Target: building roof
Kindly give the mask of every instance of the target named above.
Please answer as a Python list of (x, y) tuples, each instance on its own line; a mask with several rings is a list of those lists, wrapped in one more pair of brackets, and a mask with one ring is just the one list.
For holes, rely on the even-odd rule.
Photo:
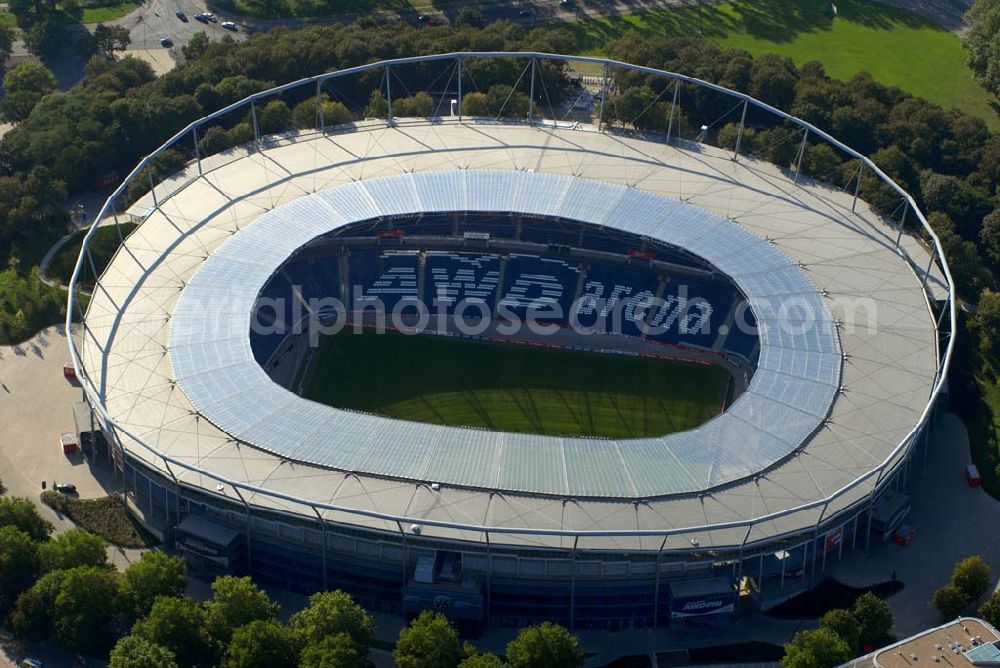
[[(918, 238), (902, 234), (902, 254), (895, 247), (897, 232), (861, 201), (854, 210), (851, 195), (801, 178), (797, 184), (773, 165), (748, 159), (732, 162), (730, 153), (702, 145), (674, 146), (577, 129), (555, 129), (503, 124), (399, 122), (394, 128), (379, 124), (336, 135), (308, 135), (268, 140), (266, 152), (235, 150), (201, 160), (201, 176), (194, 164), (157, 186), (158, 207), (147, 194), (129, 212), (146, 216), (105, 271), (90, 303), (81, 357), (120, 439), (133, 456), (171, 476), (161, 456), (171, 457), (178, 481), (215, 494), (219, 480), (246, 486), (246, 500), (263, 507), (315, 518), (311, 502), (326, 519), (397, 532), (396, 517), (424, 525), (421, 536), (483, 541), (484, 527), (496, 532), (491, 540), (529, 547), (690, 550), (694, 538), (703, 549), (751, 544), (812, 526), (867, 497), (878, 477), (877, 468), (904, 456), (899, 446), (915, 428), (931, 394), (938, 368), (937, 331), (922, 285), (922, 271), (930, 265), (929, 289), (940, 290), (941, 277)], [(834, 397), (826, 421), (799, 453), (763, 474), (707, 493), (655, 499), (642, 503), (548, 497), (512, 492), (500, 494), (446, 485), (437, 490), (408, 481), (326, 468), (288, 459), (242, 442), (204, 417), (179, 384), (172, 358), (172, 322), (186, 286), (228, 239), (243, 234), (268, 212), (307, 196), (356, 182), (407, 173), (446, 173), (456, 169), (526, 171), (581, 179), (557, 179), (568, 187), (585, 179), (621, 186), (622, 199), (633, 190), (641, 203), (679, 198), (716, 219), (729, 219), (789, 258), (824, 296), (832, 317), (845, 323), (838, 333), (845, 359), (840, 383), (845, 389)], [(825, 508), (810, 505), (833, 496)], [(743, 523), (767, 516), (748, 530)]]
[(913, 666), (934, 665), (951, 666), (955, 668), (978, 666), (1000, 666), (1000, 649), (996, 648), (1000, 640), (1000, 634), (992, 625), (979, 618), (961, 617), (943, 625), (929, 629), (846, 664), (852, 668), (909, 668)]
[[(168, 350), (177, 383), (200, 414), (233, 437), (289, 460), (347, 471), (473, 488), (574, 497), (643, 498), (698, 492), (760, 473), (802, 446), (825, 418), (840, 384), (841, 358), (837, 333), (827, 304), (803, 271), (769, 241), (697, 206), (623, 186), (570, 176), (535, 172), (452, 170), (367, 179), (305, 196), (271, 210), (216, 248), (188, 283), (173, 311)], [(498, 432), (417, 423), (342, 410), (305, 399), (274, 382), (253, 357), (249, 340), (255, 298), (288, 257), (312, 240), (350, 224), (376, 218), (452, 211), (485, 212), (499, 211), (584, 222), (644, 236), (694, 252), (731, 277), (743, 291), (757, 317), (761, 343), (760, 362), (747, 390), (723, 413), (696, 429), (655, 438), (602, 440)], [(793, 299), (796, 308), (785, 308), (785, 300)]]

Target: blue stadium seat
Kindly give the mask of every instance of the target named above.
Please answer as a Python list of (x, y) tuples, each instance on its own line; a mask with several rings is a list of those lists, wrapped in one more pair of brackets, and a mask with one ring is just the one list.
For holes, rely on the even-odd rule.
[(331, 256), (303, 261), (292, 261), (283, 268), (293, 285), (298, 286), (302, 298), (307, 302), (311, 299), (320, 299), (329, 297), (340, 298), (339, 272), (339, 259), (335, 256)]
[[(540, 319), (543, 312), (554, 315), (554, 307), (558, 306), (561, 316), (557, 322), (567, 323), (581, 269), (579, 264), (559, 259), (542, 257), (534, 255), (512, 253), (507, 261), (504, 276), (501, 305), (519, 318), (524, 318), (530, 308), (534, 308)], [(545, 321), (552, 321), (552, 317), (544, 316)]]
[[(488, 312), (492, 314), (499, 280), (500, 264), (500, 256), (485, 254), (462, 254), (445, 251), (431, 251), (426, 254), (423, 298), (425, 303), (432, 312), (438, 312), (437, 299), (445, 304), (445, 313), (452, 314), (455, 306), (463, 300), (470, 304), (484, 304)], [(478, 309), (470, 308), (465, 311), (470, 315), (477, 315)]]
[(580, 324), (588, 327), (597, 326), (609, 332), (635, 336), (643, 335), (638, 323), (644, 321), (648, 308), (657, 292), (660, 276), (652, 271), (626, 267), (592, 264), (587, 269), (583, 289), (577, 304), (577, 317)]
[[(376, 250), (353, 250), (350, 254), (350, 264), (351, 308), (356, 311), (366, 307), (376, 306), (381, 301), (387, 315), (392, 312), (400, 302), (418, 303), (418, 280), (419, 258), (418, 252), (410, 250), (402, 251)], [(360, 289), (361, 299), (355, 299), (354, 293)]]
[(294, 298), (291, 285), (279, 271), (267, 283), (259, 296), (251, 323), (250, 340), (252, 353), (259, 364), (264, 365), (278, 347), (281, 342), (291, 330)]

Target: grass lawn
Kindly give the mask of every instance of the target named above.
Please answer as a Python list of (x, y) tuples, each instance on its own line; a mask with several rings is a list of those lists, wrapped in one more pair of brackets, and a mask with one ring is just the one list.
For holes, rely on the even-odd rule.
[(57, 511), (65, 515), (77, 525), (103, 538), (113, 545), (131, 548), (146, 548), (156, 544), (156, 540), (137, 523), (127, 511), (123, 502), (118, 496), (110, 496), (98, 499), (79, 499), (66, 496), (54, 491), (42, 492), (42, 501)]
[(81, 22), (85, 24), (106, 22), (118, 18), (127, 14), (138, 8), (138, 3), (129, 0), (116, 4), (101, 7), (87, 8), (82, 8), (82, 13)]
[(882, 83), (892, 85), (947, 107), (956, 107), (984, 119), (995, 129), (1000, 129), (1000, 117), (991, 105), (995, 100), (974, 81), (965, 61), (965, 53), (959, 37), (914, 14), (866, 0), (838, 0), (838, 17), (832, 18), (824, 12), (831, 3), (817, 0), (737, 0), (703, 7), (700, 21), (698, 8), (684, 8), (559, 24), (554, 27), (567, 28), (574, 34), (579, 52), (595, 55), (603, 54), (607, 43), (633, 30), (671, 36), (697, 35), (701, 27), (706, 38), (726, 47), (746, 49), (754, 54), (773, 53), (789, 56), (799, 65), (812, 60), (821, 61), (831, 76), (845, 80), (860, 70), (867, 70)]
[(539, 434), (610, 437), (636, 437), (658, 435), (689, 429), (720, 413), (727, 376), (719, 367), (583, 352), (531, 348), (519, 345), (477, 342), (429, 335), (411, 336), (395, 333), (380, 335), (369, 331), (358, 335), (347, 330), (326, 339), (316, 354), (306, 384), (305, 397), (340, 408), (359, 410), (411, 421)]

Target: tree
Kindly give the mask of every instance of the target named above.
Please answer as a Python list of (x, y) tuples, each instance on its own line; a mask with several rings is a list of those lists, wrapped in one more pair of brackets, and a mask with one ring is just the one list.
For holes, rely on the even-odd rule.
[(970, 604), (970, 599), (964, 591), (953, 583), (949, 583), (938, 589), (934, 593), (932, 599), (932, 603), (939, 612), (943, 621), (951, 620), (961, 614)]
[(49, 540), (38, 545), (38, 555), (42, 572), (48, 572), (59, 569), (68, 569), (80, 566), (105, 566), (107, 562), (107, 544), (104, 539), (81, 528), (74, 528)]
[(120, 639), (112, 650), (109, 659), (109, 668), (179, 668), (174, 656), (171, 651), (144, 638), (133, 635), (128, 635)]
[(11, 28), (4, 26), (0, 26), (0, 63), (5, 62), (10, 55), (12, 51), (14, 39), (14, 34)]
[(119, 25), (113, 25), (109, 26), (102, 24), (98, 24), (94, 30), (93, 36), (94, 46), (99, 52), (105, 54), (113, 59), (115, 51), (123, 51), (127, 49), (131, 42), (130, 33), (127, 27)]
[(414, 96), (402, 98), (393, 102), (393, 112), (395, 116), (402, 117), (411, 117), (424, 118), (432, 116), (434, 109), (433, 100), (430, 95), (425, 92), (421, 91)]
[(12, 497), (13, 498), (0, 498), (0, 527), (7, 526), (14, 526), (28, 534), (32, 540), (39, 541), (47, 540), (53, 529), (52, 525), (39, 514), (35, 505), (29, 499)]
[(396, 664), (401, 668), (455, 668), (462, 658), (462, 646), (457, 632), (446, 617), (442, 614), (430, 611), (423, 611), (405, 627), (400, 632), (393, 654)]
[(160, 597), (155, 600), (148, 616), (134, 624), (132, 634), (168, 649), (174, 654), (179, 665), (183, 666), (212, 665), (215, 650), (205, 629), (205, 613), (201, 604), (189, 598), (183, 597)]
[(203, 56), (209, 48), (210, 40), (205, 32), (199, 31), (192, 36), (187, 43), (180, 48), (186, 60), (196, 60)]
[(341, 633), (347, 633), (360, 655), (366, 656), (371, 638), (375, 630), (374, 621), (348, 594), (340, 590), (318, 593), (311, 596), (307, 607), (293, 615), (289, 623), (297, 639), (302, 646), (319, 644), (326, 638)]
[(29, 61), (16, 66), (7, 73), (4, 78), (4, 88), (7, 96), (3, 99), (2, 108), (4, 118), (11, 122), (18, 122), (26, 119), (38, 102), (45, 96), (56, 90), (58, 82), (52, 72), (39, 62)]
[(785, 653), (781, 661), (782, 668), (833, 668), (851, 659), (852, 653), (846, 641), (829, 628), (821, 628), (814, 630), (804, 631), (797, 633), (790, 642), (785, 645)]
[(891, 612), (886, 602), (871, 592), (865, 592), (855, 602), (852, 612), (859, 625), (859, 640), (862, 645), (879, 642), (887, 636), (892, 626), (893, 621)]
[(254, 584), (250, 577), (221, 576), (215, 579), (212, 584), (213, 598), (205, 604), (206, 626), (208, 633), (222, 645), (228, 644), (235, 629), (256, 621), (264, 621), (272, 619), (277, 615), (280, 606), (269, 598), (267, 594)]
[(261, 134), (275, 134), (283, 132), (287, 130), (289, 126), (291, 115), (290, 111), (287, 105), (283, 100), (277, 99), (268, 102), (258, 113), (258, 127)]
[(42, 640), (52, 635), (53, 627), (51, 613), (55, 600), (59, 593), (67, 571), (55, 571), (39, 578), (31, 588), (24, 592), (18, 597), (14, 611), (10, 618), (11, 626), (17, 636), (33, 640)]
[(994, 264), (995, 267), (1000, 267), (1000, 208), (998, 208), (983, 218), (981, 225), (979, 238), (982, 247), (986, 254)]
[(35, 23), (27, 30), (21, 34), (26, 47), (32, 53), (40, 57), (55, 57), (64, 45), (65, 27), (56, 17), (47, 17)]
[(549, 622), (544, 622), (539, 625), (522, 629), (514, 640), (507, 644), (506, 653), (508, 664), (513, 668), (572, 668), (583, 664), (583, 652), (578, 648), (579, 640), (562, 626)]
[(235, 630), (228, 646), (223, 664), (227, 668), (270, 668), (278, 666), (294, 666), (297, 658), (296, 647), (290, 630), (273, 619), (254, 621)]
[(129, 565), (124, 574), (123, 594), (129, 602), (136, 617), (142, 617), (149, 613), (156, 598), (162, 596), (179, 596), (183, 594), (186, 586), (183, 561), (180, 557), (172, 556), (160, 551), (147, 551), (142, 554), (140, 559)]
[(19, 595), (33, 585), (38, 571), (37, 545), (28, 534), (14, 526), (0, 527), (0, 618), (4, 618), (13, 608)]
[(834, 149), (829, 144), (825, 143), (807, 146), (803, 161), (803, 173), (817, 180), (833, 183), (837, 181), (837, 170), (843, 161)]
[(489, 108), (489, 98), (485, 93), (477, 92), (471, 92), (464, 95), (462, 99), (462, 111), (463, 115), (473, 117), (483, 117), (491, 115)]
[(842, 609), (835, 609), (829, 611), (823, 615), (820, 621), (820, 627), (829, 629), (835, 633), (845, 641), (851, 650), (852, 654), (857, 653), (860, 648), (860, 630), (858, 620), (850, 611)]
[(306, 646), (301, 653), (299, 663), (299, 668), (364, 668), (367, 664), (364, 654), (360, 653), (351, 636), (343, 632), (325, 638), (319, 643)]
[(995, 591), (991, 596), (978, 610), (979, 616), (991, 624), (995, 627), (1000, 626), (1000, 591)]
[(480, 10), (470, 7), (463, 7), (458, 13), (453, 21), (454, 27), (459, 28), (470, 27), (479, 28), (483, 28), (487, 23), (485, 18)]
[(1000, 94), (1000, 0), (976, 0), (964, 16), (969, 27), (962, 39), (968, 51), (968, 63), (980, 85), (996, 94)]
[(506, 665), (497, 655), (489, 653), (480, 654), (476, 653), (466, 657), (459, 664), (459, 668), (504, 668)]
[(233, 145), (225, 129), (213, 124), (204, 134), (200, 139), (198, 143), (199, 152), (202, 157), (210, 156), (228, 149)]
[(120, 597), (120, 577), (118, 573), (109, 569), (91, 566), (83, 566), (53, 573), (63, 573), (49, 613), (54, 634), (59, 643), (71, 651), (93, 656), (105, 656), (117, 640), (117, 626)]
[(970, 601), (976, 601), (991, 588), (992, 583), (990, 567), (980, 555), (972, 555), (957, 563), (953, 570), (951, 582), (963, 592)]
[(367, 118), (387, 118), (389, 109), (388, 102), (383, 95), (382, 90), (378, 89), (372, 91), (369, 101), (364, 110), (364, 116)]
[[(292, 122), (295, 127), (302, 129), (311, 129), (320, 127), (316, 100), (311, 98), (306, 100), (295, 106), (292, 112)], [(342, 124), (353, 122), (353, 115), (342, 103), (328, 100), (324, 97), (322, 101), (323, 121), (324, 127), (331, 127)]]

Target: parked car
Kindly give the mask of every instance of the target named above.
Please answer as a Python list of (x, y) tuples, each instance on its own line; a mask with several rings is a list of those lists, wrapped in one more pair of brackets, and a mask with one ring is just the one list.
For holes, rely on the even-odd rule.
[(77, 490), (74, 484), (70, 483), (64, 483), (54, 482), (53, 488), (57, 491), (64, 494), (75, 494)]
[(230, 21), (226, 21), (221, 23), (221, 25), (223, 28), (234, 32), (238, 30), (236, 24)]
[(201, 13), (193, 15), (193, 18), (198, 21), (206, 24), (209, 22), (207, 16), (204, 14)]
[(216, 23), (218, 22), (218, 18), (212, 13), (205, 13), (204, 16), (208, 21), (212, 23)]
[(174, 13), (180, 21), (184, 22), (188, 22), (188, 19), (185, 13), (181, 11), (178, 11)]
[(160, 43), (161, 46), (165, 48), (169, 48), (173, 47), (173, 41), (169, 38), (161, 38)]

